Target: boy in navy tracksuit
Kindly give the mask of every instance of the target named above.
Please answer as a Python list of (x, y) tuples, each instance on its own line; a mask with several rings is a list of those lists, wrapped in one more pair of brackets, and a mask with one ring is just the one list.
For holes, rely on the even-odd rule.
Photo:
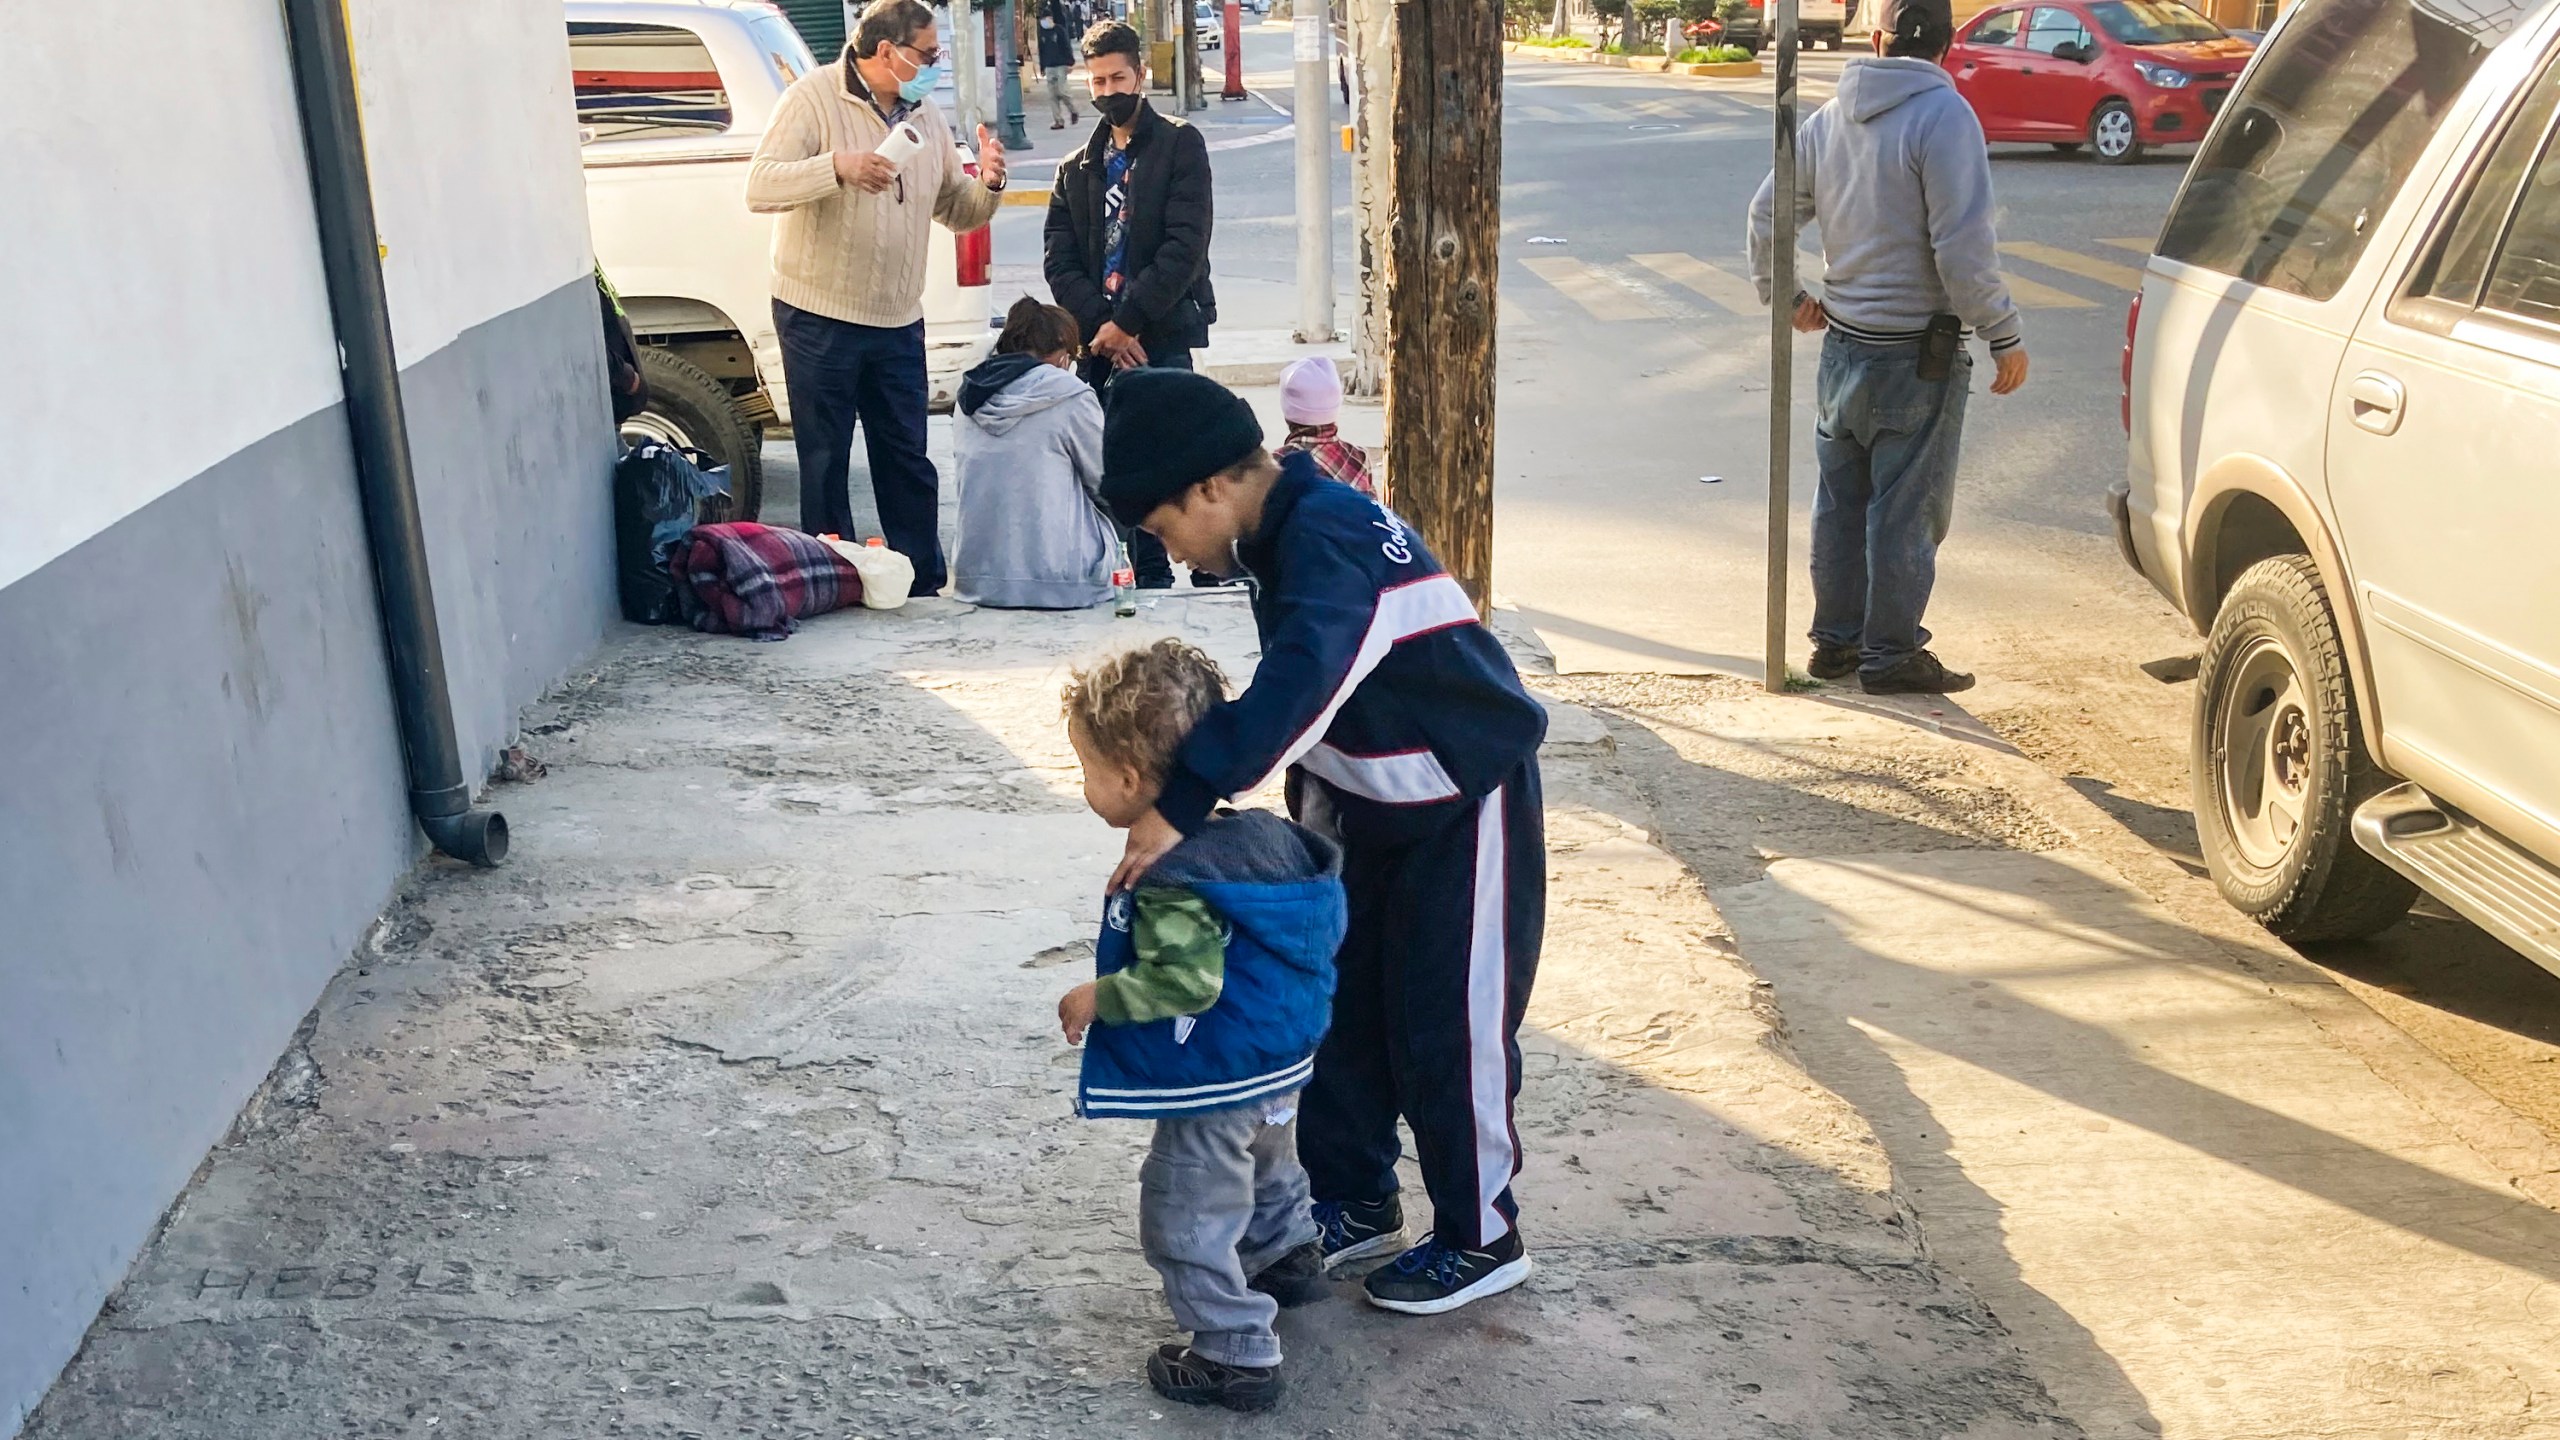
[(1516, 1034), (1530, 992), (1544, 921), (1543, 813), (1536, 756), (1546, 719), (1468, 597), (1403, 523), (1368, 496), (1324, 479), (1303, 454), (1272, 460), (1249, 406), (1215, 382), (1186, 372), (1127, 371), (1107, 402), (1102, 495), (1122, 523), (1143, 526), (1194, 569), (1252, 574), (1262, 658), (1250, 689), (1205, 714), (1181, 746), (1151, 811), (1135, 820), (1115, 890), (1133, 882), (1153, 858), (1203, 827), (1216, 804), (1286, 768), (1293, 814), (1342, 843), (1350, 925), (1340, 954), (1332, 1023), (1304, 1098), (1301, 1143), (1328, 1265), (1400, 1250), (1405, 1235), (1396, 1175), (1398, 1114), (1410, 1125), (1435, 1218), (1431, 1235), (1366, 1280), (1371, 1302), (1403, 1313), (1440, 1313), (1520, 1284), (1530, 1271), (1509, 1186), (1520, 1165), (1512, 1108), (1521, 1076)]
[[(1345, 912), (1339, 852), (1332, 842), (1265, 811), (1211, 816), (1128, 888), (1108, 896), (1094, 979), (1062, 996), (1058, 1014), (1069, 1041), (1086, 1045), (1077, 1107), (1086, 1117), (1154, 1118), (1155, 1136), (1141, 1176), (1140, 1242), (1192, 1344), (1162, 1346), (1147, 1363), (1151, 1384), (1170, 1399), (1247, 1411), (1268, 1408), (1279, 1397), (1281, 1349), (1272, 1324), (1277, 1308), (1318, 1299), (1324, 1291), (1322, 1253), (1296, 1148), (1294, 1117), (1328, 1018)], [(1151, 811), (1185, 734), (1225, 693), (1218, 666), (1200, 651), (1169, 638), (1077, 673), (1063, 702), (1091, 809), (1123, 829)]]

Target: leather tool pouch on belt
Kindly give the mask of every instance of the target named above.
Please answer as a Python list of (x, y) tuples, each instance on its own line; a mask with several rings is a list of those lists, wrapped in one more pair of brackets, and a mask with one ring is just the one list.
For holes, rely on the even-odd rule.
[(1917, 365), (1917, 378), (1926, 381), (1944, 381), (1951, 375), (1954, 359), (1961, 345), (1961, 324), (1957, 315), (1939, 314), (1931, 317), (1924, 335)]

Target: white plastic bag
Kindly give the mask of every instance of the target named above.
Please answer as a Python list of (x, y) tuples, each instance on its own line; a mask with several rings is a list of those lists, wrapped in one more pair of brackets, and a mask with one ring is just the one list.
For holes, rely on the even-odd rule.
[(861, 579), (861, 602), (864, 608), (887, 610), (901, 608), (907, 601), (915, 577), (913, 563), (901, 553), (888, 548), (880, 538), (859, 543), (832, 536), (822, 536), (824, 540), (854, 565)]

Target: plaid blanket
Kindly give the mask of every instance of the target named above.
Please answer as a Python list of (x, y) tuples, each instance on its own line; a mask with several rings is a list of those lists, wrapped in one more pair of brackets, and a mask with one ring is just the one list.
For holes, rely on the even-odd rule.
[(732, 634), (763, 641), (783, 641), (797, 628), (797, 620), (859, 603), (860, 577), (852, 564), (825, 542), (804, 533), (748, 522), (696, 526), (676, 545), (670, 561), (686, 620), (699, 632)]
[(1291, 425), (1284, 444), (1275, 454), (1283, 455), (1295, 451), (1307, 452), (1322, 473), (1375, 499), (1376, 493), (1365, 448), (1339, 438), (1337, 427), (1333, 425), (1313, 426)]

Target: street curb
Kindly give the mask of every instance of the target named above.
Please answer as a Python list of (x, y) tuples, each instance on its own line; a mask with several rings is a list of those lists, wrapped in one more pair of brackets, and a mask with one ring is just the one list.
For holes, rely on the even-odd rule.
[(1237, 331), (1213, 340), (1209, 346), (1195, 354), (1195, 370), (1233, 389), (1264, 387), (1278, 384), (1283, 370), (1296, 360), (1320, 355), (1332, 359), (1340, 370), (1353, 358), (1350, 345), (1340, 340), (1318, 344), (1301, 343), (1286, 329)]
[(1678, 78), (1742, 79), (1759, 77), (1766, 72), (1758, 59), (1738, 62), (1690, 64), (1675, 64), (1666, 59), (1647, 56), (1608, 55), (1586, 48), (1528, 46), (1506, 41), (1502, 44), (1506, 54), (1559, 63), (1592, 64)]

